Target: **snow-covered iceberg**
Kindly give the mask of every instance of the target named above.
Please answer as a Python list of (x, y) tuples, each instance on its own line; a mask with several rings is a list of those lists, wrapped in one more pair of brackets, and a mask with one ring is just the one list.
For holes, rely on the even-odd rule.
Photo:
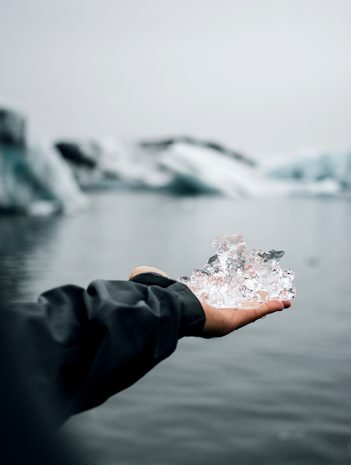
[(241, 154), (227, 149), (221, 145), (188, 137), (176, 137), (163, 139), (133, 143), (118, 143), (112, 140), (79, 141), (57, 141), (55, 146), (72, 169), (79, 184), (84, 189), (111, 186), (121, 186), (131, 188), (162, 190), (178, 194), (191, 194), (216, 193), (234, 196), (249, 195), (263, 190), (264, 181), (255, 167), (255, 162)]
[(275, 182), (270, 180), (256, 167), (246, 163), (241, 160), (225, 156), (212, 149), (205, 147), (196, 146), (184, 143), (177, 143), (167, 150), (163, 154), (159, 161), (160, 166), (172, 173), (172, 179), (168, 188), (177, 191), (187, 191), (195, 193), (209, 193), (220, 194), (235, 198), (264, 196), (281, 193), (285, 190), (283, 186)]
[(56, 146), (73, 171), (80, 185), (84, 190), (93, 187), (117, 186), (133, 189), (145, 189), (166, 191), (178, 195), (217, 194), (233, 197), (247, 197), (268, 195), (287, 191), (282, 185), (267, 178), (261, 169), (257, 168), (254, 160), (242, 154), (231, 150), (217, 143), (186, 137), (175, 137), (171, 138), (124, 144), (106, 140), (92, 141), (57, 142)]
[(48, 213), (59, 210), (72, 211), (83, 205), (85, 200), (70, 170), (50, 144), (31, 142), (29, 137), (25, 118), (17, 112), (6, 109), (0, 109), (0, 210), (17, 210), (30, 213)]
[(188, 136), (176, 136), (160, 139), (144, 140), (140, 142), (140, 146), (146, 149), (156, 152), (166, 150), (177, 144), (181, 144), (211, 150), (211, 151), (231, 159), (242, 162), (249, 166), (254, 166), (258, 163), (254, 159), (237, 151), (235, 151), (217, 142), (209, 140), (204, 140)]
[(105, 187), (110, 184), (116, 185), (121, 178), (120, 173), (122, 166), (120, 154), (120, 148), (115, 141), (109, 140), (61, 140), (53, 144), (72, 171), (80, 187), (85, 190)]
[(263, 170), (271, 177), (285, 183), (289, 181), (291, 193), (296, 193), (318, 195), (349, 195), (351, 192), (351, 151), (307, 151), (303, 153), (294, 154), (266, 163)]
[(181, 195), (217, 194), (236, 198), (247, 197), (257, 197), (271, 195), (343, 195), (351, 191), (351, 152), (303, 152), (299, 154), (283, 155), (270, 162), (257, 161), (253, 158), (212, 141), (203, 140), (187, 136), (177, 136), (165, 138), (124, 143), (110, 139), (74, 141), (59, 141), (55, 145), (72, 170), (82, 189), (113, 187), (159, 190)]

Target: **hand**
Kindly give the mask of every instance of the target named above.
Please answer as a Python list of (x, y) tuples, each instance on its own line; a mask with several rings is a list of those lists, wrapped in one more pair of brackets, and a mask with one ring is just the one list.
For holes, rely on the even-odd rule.
[[(246, 325), (266, 316), (267, 315), (291, 307), (291, 301), (284, 301), (272, 300), (249, 309), (225, 308), (216, 308), (201, 300), (201, 302), (206, 318), (202, 336), (206, 338), (219, 337), (226, 335)], [(130, 279), (141, 273), (154, 272), (166, 277), (169, 277), (165, 272), (156, 268), (147, 266), (138, 266), (131, 271), (129, 278)]]
[(272, 300), (249, 309), (221, 308), (220, 309), (213, 307), (205, 302), (201, 302), (206, 316), (206, 320), (203, 332), (203, 337), (209, 338), (214, 337), (220, 337), (230, 333), (271, 313), (283, 310), (284, 308), (288, 308), (292, 305), (290, 301), (284, 301)]

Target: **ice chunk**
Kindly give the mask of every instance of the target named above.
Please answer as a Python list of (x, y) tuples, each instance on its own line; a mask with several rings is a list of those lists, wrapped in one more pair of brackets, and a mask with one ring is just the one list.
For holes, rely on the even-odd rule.
[(284, 251), (271, 250), (267, 252), (260, 250), (247, 250), (244, 238), (241, 234), (220, 236), (211, 243), (217, 253), (211, 257), (202, 269), (194, 269), (190, 277), (183, 277), (178, 280), (187, 285), (195, 294), (199, 298), (218, 308), (234, 307), (241, 308), (249, 308), (271, 299), (286, 300), (294, 298), (296, 291), (293, 285), (294, 273), (291, 269), (284, 270), (280, 266), (279, 261), (284, 255)]

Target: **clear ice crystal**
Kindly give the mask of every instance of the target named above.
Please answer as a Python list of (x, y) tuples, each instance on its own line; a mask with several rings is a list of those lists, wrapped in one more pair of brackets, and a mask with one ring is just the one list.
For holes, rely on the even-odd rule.
[(295, 297), (296, 291), (293, 285), (294, 273), (291, 269), (282, 270), (278, 261), (284, 256), (284, 251), (271, 250), (267, 252), (257, 249), (247, 251), (244, 237), (239, 234), (221, 236), (213, 241), (212, 245), (216, 251), (215, 255), (211, 256), (203, 268), (199, 269), (194, 269), (190, 277), (183, 277), (178, 280), (187, 285), (195, 294), (198, 298), (218, 308), (234, 307), (241, 308), (249, 308), (269, 300), (288, 300)]

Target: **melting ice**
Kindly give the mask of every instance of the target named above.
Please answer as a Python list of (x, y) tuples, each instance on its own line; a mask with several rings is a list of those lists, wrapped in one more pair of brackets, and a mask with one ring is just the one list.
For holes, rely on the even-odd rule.
[(195, 294), (198, 298), (218, 308), (234, 307), (249, 308), (269, 300), (288, 300), (295, 297), (296, 291), (293, 286), (294, 272), (289, 269), (283, 270), (280, 266), (279, 261), (284, 255), (283, 251), (271, 250), (267, 252), (259, 249), (247, 250), (244, 238), (241, 234), (237, 234), (219, 237), (211, 243), (216, 252), (202, 269), (194, 269), (190, 277), (183, 277), (178, 280), (187, 285)]

